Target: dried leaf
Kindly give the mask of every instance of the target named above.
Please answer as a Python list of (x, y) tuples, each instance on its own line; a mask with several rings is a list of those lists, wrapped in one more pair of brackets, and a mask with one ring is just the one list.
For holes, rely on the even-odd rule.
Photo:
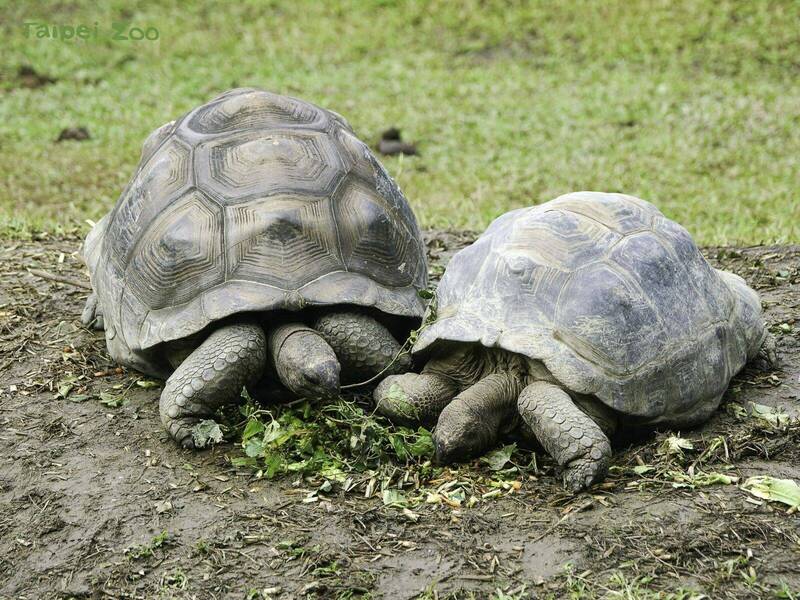
[(669, 436), (660, 446), (658, 452), (663, 455), (670, 456), (683, 456), (683, 450), (694, 450), (694, 446), (690, 440), (676, 436)]
[(765, 421), (775, 427), (780, 427), (789, 424), (791, 420), (789, 416), (781, 411), (781, 409), (761, 404), (750, 402), (750, 415), (755, 418)]

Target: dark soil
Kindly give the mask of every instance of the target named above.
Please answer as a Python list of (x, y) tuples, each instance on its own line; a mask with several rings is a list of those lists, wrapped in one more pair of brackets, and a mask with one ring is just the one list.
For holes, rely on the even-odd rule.
[[(334, 491), (315, 502), (302, 502), (315, 486), (295, 476), (268, 481), (231, 466), (229, 458), (242, 455), (238, 446), (226, 444), (201, 454), (182, 450), (166, 439), (157, 416), (158, 387), (141, 387), (142, 375), (116, 368), (107, 356), (101, 334), (82, 329), (79, 319), (88, 280), (77, 253), (78, 239), (46, 239), (30, 242), (0, 241), (0, 594), (0, 598), (336, 598), (493, 597), (529, 598), (652, 597), (647, 590), (676, 590), (681, 586), (719, 598), (797, 597), (800, 586), (800, 514), (755, 498), (735, 484), (675, 488), (671, 469), (726, 473), (743, 479), (758, 474), (800, 480), (800, 424), (773, 426), (735, 410), (751, 402), (778, 407), (796, 417), (800, 401), (800, 246), (706, 249), (710, 261), (743, 275), (761, 294), (769, 324), (778, 337), (782, 369), (771, 373), (749, 369), (735, 378), (721, 410), (701, 429), (681, 433), (695, 445), (683, 458), (666, 459), (657, 450), (669, 433), (663, 432), (617, 449), (616, 468), (605, 483), (575, 497), (562, 491), (552, 465), (542, 456), (539, 475), (525, 477), (520, 490), (470, 508), (431, 504), (416, 509), (417, 521), (380, 501)], [(436, 276), (453, 252), (473, 238), (469, 234), (431, 233), (427, 237)], [(450, 473), (454, 479), (484, 468), (475, 463)], [(635, 465), (653, 465), (651, 472), (635, 474)], [(113, 407), (119, 396), (127, 403)]]

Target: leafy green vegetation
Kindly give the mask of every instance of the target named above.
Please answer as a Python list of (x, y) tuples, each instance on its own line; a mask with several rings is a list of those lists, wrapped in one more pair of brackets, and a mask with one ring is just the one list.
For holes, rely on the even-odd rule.
[(286, 473), (317, 473), (328, 479), (343, 482), (347, 473), (381, 468), (386, 462), (405, 464), (420, 464), (432, 456), (433, 446), (430, 432), (421, 427), (416, 431), (402, 427), (393, 427), (384, 419), (371, 415), (360, 404), (342, 398), (330, 403), (313, 406), (309, 400), (261, 410), (250, 404), (243, 409), (247, 418), (241, 433), (242, 445), (247, 458), (234, 459), (234, 465), (261, 467), (263, 476), (268, 479)]
[(304, 400), (263, 409), (248, 401), (240, 409), (241, 422), (233, 425), (231, 416), (227, 418), (230, 437), (241, 442), (243, 454), (231, 456), (231, 464), (254, 471), (257, 478), (270, 479), (284, 475), (298, 476), (314, 489), (303, 502), (316, 502), (330, 493), (341, 491), (366, 497), (379, 497), (384, 506), (403, 510), (407, 518), (414, 520), (418, 517), (410, 510), (422, 504), (448, 506), (452, 508), (467, 507), (517, 492), (521, 486), (521, 480), (538, 471), (535, 454), (510, 444), (490, 452), (475, 463), (441, 468), (432, 464), (433, 444), (431, 433), (422, 427), (415, 430), (394, 425), (384, 418), (372, 413), (366, 400), (339, 398), (333, 401), (315, 402)]
[[(228, 88), (248, 85), (298, 96), (344, 113), (364, 140), (374, 143), (382, 130), (394, 125), (419, 146), (420, 156), (384, 158), (387, 168), (399, 181), (424, 226), (482, 229), (500, 213), (578, 189), (625, 191), (652, 201), (704, 243), (800, 241), (800, 208), (796, 159), (800, 146), (800, 38), (796, 35), (800, 4), (791, 0), (746, 3), (732, 0), (613, 0), (609, 2), (450, 2), (337, 0), (330, 2), (128, 2), (42, 2), (0, 2), (3, 47), (0, 70), (0, 234), (25, 235), (38, 231), (88, 230), (84, 219), (97, 219), (110, 208), (136, 166), (142, 140), (154, 128)], [(25, 37), (26, 22), (98, 26), (97, 39), (62, 40)], [(113, 22), (158, 29), (158, 41), (115, 41), (110, 38)], [(55, 142), (63, 128), (86, 127), (88, 140)]]
[(146, 544), (139, 545), (126, 549), (124, 552), (131, 560), (138, 560), (152, 557), (157, 549), (161, 548), (169, 543), (169, 534), (167, 531), (163, 531), (155, 536)]

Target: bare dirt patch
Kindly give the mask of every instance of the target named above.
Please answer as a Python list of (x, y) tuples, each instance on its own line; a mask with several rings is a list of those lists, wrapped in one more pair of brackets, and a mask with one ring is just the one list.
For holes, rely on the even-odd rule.
[[(676, 590), (682, 586), (717, 598), (794, 597), (800, 589), (800, 515), (782, 505), (758, 500), (734, 483), (706, 485), (700, 474), (719, 474), (743, 480), (754, 474), (800, 479), (800, 424), (773, 415), (766, 420), (746, 415), (751, 402), (797, 416), (800, 398), (800, 246), (705, 249), (712, 262), (741, 274), (761, 293), (770, 327), (778, 336), (782, 370), (767, 373), (748, 369), (734, 379), (722, 408), (704, 428), (679, 434), (694, 447), (670, 454), (663, 445), (675, 431), (618, 443), (614, 471), (605, 483), (575, 497), (561, 490), (552, 463), (537, 455), (537, 468), (520, 474), (520, 489), (489, 490), (472, 508), (432, 502), (406, 512), (383, 504), (378, 493), (367, 499), (334, 486), (330, 492), (313, 494), (321, 481), (287, 476), (274, 480), (257, 479), (251, 470), (233, 468), (229, 459), (243, 456), (238, 445), (224, 444), (202, 454), (181, 450), (165, 438), (157, 414), (158, 386), (109, 362), (101, 335), (80, 327), (79, 316), (87, 291), (69, 282), (87, 282), (76, 239), (43, 239), (27, 242), (0, 240), (0, 598), (288, 598), (304, 596), (323, 598), (508, 597), (517, 598), (602, 597), (615, 590), (640, 598), (649, 590)], [(453, 252), (474, 238), (469, 234), (431, 232), (426, 235), (436, 277)], [(441, 473), (444, 484), (479, 475), (487, 467), (478, 462)]]

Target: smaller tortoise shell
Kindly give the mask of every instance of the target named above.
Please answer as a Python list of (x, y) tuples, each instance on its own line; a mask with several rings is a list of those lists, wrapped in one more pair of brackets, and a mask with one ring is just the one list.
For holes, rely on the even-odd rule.
[(538, 206), (516, 210), (499, 217), (474, 244), (454, 255), (436, 293), (437, 320), (422, 331), (413, 351), (421, 352), (440, 341), (474, 342), (511, 351), (541, 362), (571, 392), (594, 395), (617, 411), (650, 419), (688, 409), (700, 402), (719, 398), (734, 374), (757, 352), (765, 333), (758, 296), (738, 276), (711, 268), (685, 229), (662, 215), (653, 205), (632, 196), (587, 192), (568, 194)]
[(397, 186), (340, 115), (300, 100), (253, 89), (237, 89), (226, 93), (156, 130), (146, 139), (138, 169), (111, 212), (88, 236), (83, 250), (105, 319), (108, 347), (115, 359), (149, 372), (157, 369), (146, 351), (164, 342), (188, 337), (213, 322), (244, 311), (299, 310), (308, 305), (354, 304), (374, 308), (387, 314), (420, 318), (425, 308), (417, 293), (427, 285), (427, 266), (423, 242), (413, 212)]

